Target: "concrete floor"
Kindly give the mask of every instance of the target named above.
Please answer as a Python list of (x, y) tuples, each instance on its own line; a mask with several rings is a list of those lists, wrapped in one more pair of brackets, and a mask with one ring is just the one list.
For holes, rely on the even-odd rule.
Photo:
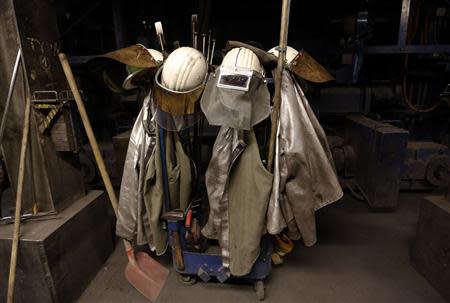
[[(347, 194), (342, 200), (319, 211), (317, 218), (319, 240), (315, 247), (307, 248), (297, 242), (295, 251), (285, 259), (285, 265), (275, 267), (266, 282), (266, 302), (411, 302), (445, 302), (443, 298), (431, 287), (425, 279), (414, 270), (409, 261), (409, 250), (411, 242), (414, 237), (421, 194), (409, 194), (400, 195), (400, 205), (396, 212), (388, 213), (379, 213), (369, 212), (365, 203), (353, 199)], [(168, 280), (158, 299), (158, 303), (167, 302), (256, 302), (252, 286), (247, 285), (210, 283), (198, 283), (193, 286), (185, 286), (179, 281), (176, 273), (171, 269)], [(127, 261), (122, 246), (118, 246), (113, 254), (79, 300), (80, 303), (95, 302), (149, 302), (131, 287), (125, 279), (123, 272)], [(165, 257), (162, 261), (170, 267), (169, 258)]]

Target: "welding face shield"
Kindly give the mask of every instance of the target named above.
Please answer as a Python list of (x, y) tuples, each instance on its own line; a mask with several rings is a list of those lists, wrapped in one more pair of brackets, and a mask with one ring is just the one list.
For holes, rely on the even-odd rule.
[(171, 131), (179, 131), (192, 126), (202, 118), (200, 107), (198, 102), (204, 89), (207, 75), (207, 70), (208, 66), (203, 54), (194, 48), (186, 47), (181, 47), (172, 52), (165, 61), (163, 66), (158, 70), (155, 76), (155, 83), (153, 91), (153, 101), (157, 124), (164, 129)]
[(225, 126), (240, 129), (249, 130), (253, 126), (260, 122), (269, 116), (270, 110), (270, 95), (263, 75), (257, 72), (247, 68), (221, 66), (216, 73), (210, 74), (200, 103), (203, 112), (211, 125)]
[(167, 88), (161, 82), (161, 74), (162, 68), (160, 68), (156, 74), (155, 79), (155, 83), (152, 94), (153, 94), (153, 98), (156, 122), (161, 127), (169, 131), (179, 131), (192, 126), (200, 120), (203, 116), (198, 102), (205, 88), (205, 81), (196, 87), (187, 91), (181, 92)]

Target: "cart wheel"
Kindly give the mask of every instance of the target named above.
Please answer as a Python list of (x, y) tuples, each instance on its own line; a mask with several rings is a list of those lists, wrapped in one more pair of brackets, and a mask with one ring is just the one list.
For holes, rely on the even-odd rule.
[(197, 279), (195, 277), (187, 275), (179, 275), (179, 280), (185, 285), (190, 286), (194, 285), (197, 281)]
[(259, 281), (256, 281), (254, 286), (257, 299), (260, 301), (264, 300), (265, 296), (265, 289), (264, 282), (261, 280), (257, 280)]

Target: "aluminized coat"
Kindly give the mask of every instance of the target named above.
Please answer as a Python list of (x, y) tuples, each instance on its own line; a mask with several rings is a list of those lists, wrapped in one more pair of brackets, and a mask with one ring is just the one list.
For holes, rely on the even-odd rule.
[[(141, 245), (148, 244), (151, 250), (160, 255), (166, 251), (167, 245), (167, 231), (163, 228), (161, 219), (163, 204), (163, 191), (162, 166), (160, 155), (159, 137), (157, 127), (151, 107), (153, 94), (149, 93), (139, 114), (132, 131), (127, 152), (120, 191), (116, 230), (118, 236), (131, 241), (136, 240), (136, 244)], [(192, 183), (192, 176), (190, 159), (185, 153), (177, 133), (171, 132), (165, 137), (166, 147), (167, 170), (171, 209), (186, 208), (190, 198)], [(174, 156), (173, 162), (170, 155)]]
[(145, 166), (140, 163), (147, 163), (150, 156), (154, 151), (156, 142), (155, 123), (149, 119), (152, 116), (150, 106), (150, 94), (145, 98), (143, 106), (137, 118), (132, 131), (127, 151), (120, 191), (118, 212), (117, 216), (116, 233), (119, 237), (132, 241), (136, 239), (137, 245), (143, 245), (147, 243), (152, 243), (152, 238), (147, 218), (143, 200), (143, 192), (145, 177)]
[(279, 234), (286, 226), (288, 230), (288, 235), (293, 239), (303, 238), (305, 245), (310, 246), (316, 243), (315, 211), (340, 199), (343, 193), (337, 178), (331, 153), (326, 136), (311, 108), (302, 90), (293, 75), (286, 70), (283, 74), (281, 94), (282, 99), (276, 145), (273, 188), (267, 214), (267, 228), (270, 234)]

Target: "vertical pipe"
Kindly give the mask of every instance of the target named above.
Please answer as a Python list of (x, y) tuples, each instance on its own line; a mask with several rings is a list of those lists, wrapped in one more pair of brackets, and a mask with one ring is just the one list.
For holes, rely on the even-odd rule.
[(210, 57), (211, 47), (212, 31), (210, 30), (208, 31), (207, 48), (207, 55), (206, 57), (208, 63), (210, 60), (209, 61)]
[(196, 14), (192, 14), (191, 17), (191, 45), (193, 48), (197, 48), (197, 31), (198, 15)]
[(202, 34), (202, 52), (205, 57), (206, 57), (206, 47), (205, 49), (206, 43), (206, 34)]
[(402, 6), (400, 20), (399, 26), (398, 41), (398, 46), (399, 46), (401, 50), (406, 44), (408, 28), (411, 0), (403, 0), (402, 2)]
[[(11, 76), (9, 88), (3, 113), (0, 128), (0, 145), (2, 144), (3, 140), (4, 131), (6, 126), (7, 115), (9, 110), (10, 105), (17, 75), (18, 69), (20, 62), (22, 54), (21, 53), (21, 48), (19, 48), (17, 54), (16, 60), (14, 66), (12, 76)], [(26, 77), (26, 73), (22, 76)]]
[(209, 64), (212, 64), (214, 55), (216, 40), (214, 39), (212, 39), (212, 45), (210, 57)]

